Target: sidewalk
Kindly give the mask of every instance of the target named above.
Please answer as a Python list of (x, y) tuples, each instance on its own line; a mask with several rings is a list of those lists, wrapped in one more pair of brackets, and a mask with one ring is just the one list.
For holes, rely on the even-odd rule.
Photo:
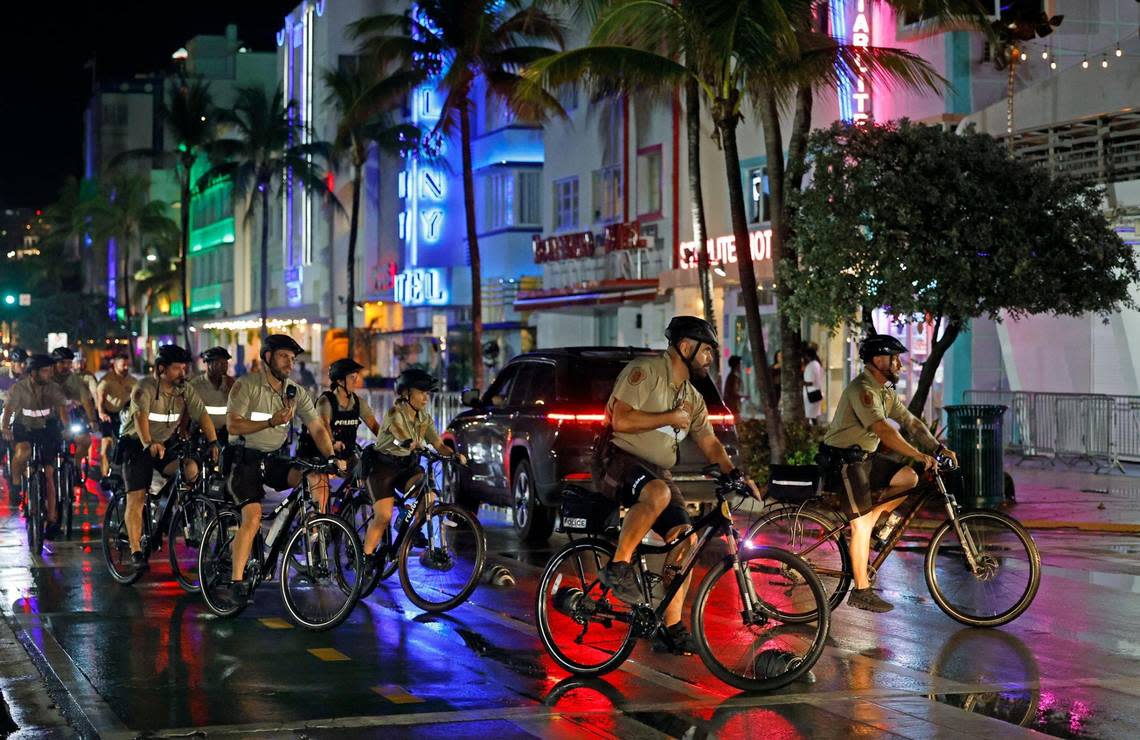
[(1126, 473), (1096, 474), (1090, 465), (1067, 466), (1059, 463), (1052, 467), (1040, 461), (1027, 461), (1017, 466), (1018, 457), (1006, 457), (1005, 470), (1014, 478), (1016, 503), (1002, 509), (1031, 529), (1051, 529), (1070, 528), (1093, 532), (1140, 534), (1140, 465), (1125, 465)]

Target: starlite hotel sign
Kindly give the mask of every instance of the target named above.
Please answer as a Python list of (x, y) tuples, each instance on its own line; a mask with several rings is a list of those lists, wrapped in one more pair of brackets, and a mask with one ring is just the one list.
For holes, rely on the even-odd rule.
[[(872, 45), (872, 0), (830, 0), (829, 6), (833, 34), (840, 42), (859, 49), (869, 49)], [(838, 93), (839, 113), (842, 120), (857, 123), (870, 121), (873, 117), (873, 100), (869, 70), (857, 60), (854, 66), (841, 71)]]

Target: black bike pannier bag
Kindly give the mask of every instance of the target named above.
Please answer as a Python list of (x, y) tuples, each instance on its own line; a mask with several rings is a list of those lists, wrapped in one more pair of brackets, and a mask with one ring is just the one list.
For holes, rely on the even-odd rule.
[(783, 465), (773, 464), (770, 468), (770, 472), (767, 497), (782, 503), (801, 503), (817, 496), (819, 491), (820, 475), (818, 465)]
[(559, 532), (603, 534), (609, 526), (617, 526), (618, 503), (603, 495), (577, 486), (569, 485), (564, 490), (561, 498)]

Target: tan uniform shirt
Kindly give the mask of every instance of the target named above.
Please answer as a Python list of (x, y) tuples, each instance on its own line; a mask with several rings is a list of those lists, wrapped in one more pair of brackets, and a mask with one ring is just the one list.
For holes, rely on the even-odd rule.
[(123, 377), (112, 371), (108, 371), (98, 383), (97, 388), (103, 395), (102, 411), (113, 416), (121, 412), (130, 402), (130, 396), (136, 382), (135, 378), (128, 373)]
[[(243, 375), (235, 381), (228, 396), (228, 412), (250, 421), (267, 421), (278, 411), (286, 406), (286, 390), (290, 385), (296, 389), (294, 418), (298, 418), (305, 424), (311, 424), (319, 419), (311, 397), (305, 390), (291, 379), (286, 379), (280, 393), (271, 387), (264, 372), (258, 372)], [(286, 443), (291, 419), (280, 425), (250, 434), (243, 435), (246, 447), (255, 451), (266, 452), (276, 451)]]
[(67, 401), (74, 404), (79, 407), (84, 407), (84, 400), (91, 402), (92, 407), (94, 407), (94, 400), (86, 381), (74, 373), (71, 373), (65, 376), (55, 375), (53, 379), (63, 391)]
[(194, 390), (205, 406), (207, 412), (210, 416), (216, 430), (226, 426), (226, 416), (228, 408), (228, 395), (234, 384), (234, 379), (227, 375), (223, 377), (220, 387), (215, 387), (206, 374), (202, 374), (190, 380), (189, 384)]
[(825, 444), (838, 448), (858, 446), (868, 453), (876, 451), (881, 439), (870, 429), (874, 425), (889, 418), (898, 422), (918, 449), (933, 453), (938, 446), (937, 440), (932, 436), (924, 423), (909, 412), (893, 387), (879, 382), (865, 369), (861, 374), (854, 378), (844, 391), (838, 404), (835, 415), (824, 440)]
[(661, 468), (670, 469), (676, 464), (679, 444), (688, 435), (698, 438), (715, 433), (709, 421), (705, 402), (699, 391), (687, 380), (678, 386), (671, 383), (671, 356), (666, 352), (658, 356), (635, 359), (626, 366), (617, 379), (606, 408), (606, 422), (612, 426), (613, 412), (616, 401), (622, 400), (636, 410), (648, 413), (659, 413), (671, 411), (683, 405), (688, 409), (691, 416), (690, 427), (679, 431), (666, 424), (656, 429), (634, 433), (613, 431), (613, 444), (618, 448)]
[[(132, 391), (129, 412), (123, 419), (120, 436), (131, 436), (143, 442), (157, 443), (165, 443), (177, 429), (184, 414), (188, 413), (191, 419), (197, 419), (206, 411), (203, 404), (189, 384), (177, 386), (169, 393), (162, 390), (158, 379), (152, 376), (140, 379), (135, 385)], [(139, 434), (137, 419), (139, 415), (145, 415), (149, 423), (150, 440), (142, 440)]]
[[(380, 424), (380, 430), (375, 447), (378, 451), (392, 456), (403, 457), (411, 455), (413, 449), (424, 446), (425, 442), (439, 450), (442, 441), (431, 417), (426, 411), (415, 411), (409, 403), (398, 400), (386, 413)], [(400, 446), (400, 443), (406, 444), (410, 440), (411, 446)]]
[(67, 401), (61, 388), (57, 383), (49, 382), (41, 386), (36, 384), (29, 374), (16, 382), (9, 391), (8, 398), (3, 410), (4, 415), (9, 418), (9, 425), (18, 425), (29, 430), (42, 430), (50, 419), (54, 418), (59, 421), (58, 409), (66, 406)]

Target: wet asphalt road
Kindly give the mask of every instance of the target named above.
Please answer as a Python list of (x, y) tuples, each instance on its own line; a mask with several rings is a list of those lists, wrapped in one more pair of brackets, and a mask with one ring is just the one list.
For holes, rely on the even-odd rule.
[[(492, 562), (505, 563), (519, 580), (507, 591), (480, 585), (468, 603), (443, 616), (424, 615), (407, 601), (393, 577), (334, 631), (313, 634), (290, 624), (274, 587), (260, 589), (254, 605), (235, 619), (218, 620), (173, 581), (161, 552), (151, 572), (132, 588), (116, 585), (107, 573), (99, 546), (100, 497), (88, 493), (82, 507), (83, 530), (70, 541), (49, 543), (50, 553), (32, 560), (25, 545), (21, 518), (0, 498), (0, 609), (9, 626), (0, 628), (0, 684), (18, 737), (134, 736), (349, 737), (666, 737), (1017, 737), (1034, 731), (1060, 737), (1140, 737), (1140, 537), (1058, 531), (1035, 533), (1046, 564), (1041, 589), (1031, 610), (1001, 630), (966, 629), (943, 615), (931, 601), (922, 578), (922, 543), (918, 541), (889, 558), (878, 583), (896, 611), (880, 616), (841, 607), (834, 612), (830, 644), (814, 670), (814, 683), (800, 682), (770, 695), (743, 695), (712, 677), (698, 659), (656, 655), (643, 643), (620, 671), (588, 682), (569, 678), (544, 654), (533, 625), (533, 592), (540, 569), (560, 539), (547, 548), (522, 548), (503, 519), (485, 511)], [(19, 643), (47, 678), (40, 693), (30, 691), (29, 663), (8, 658)], [(62, 726), (53, 700), (72, 724)]]

